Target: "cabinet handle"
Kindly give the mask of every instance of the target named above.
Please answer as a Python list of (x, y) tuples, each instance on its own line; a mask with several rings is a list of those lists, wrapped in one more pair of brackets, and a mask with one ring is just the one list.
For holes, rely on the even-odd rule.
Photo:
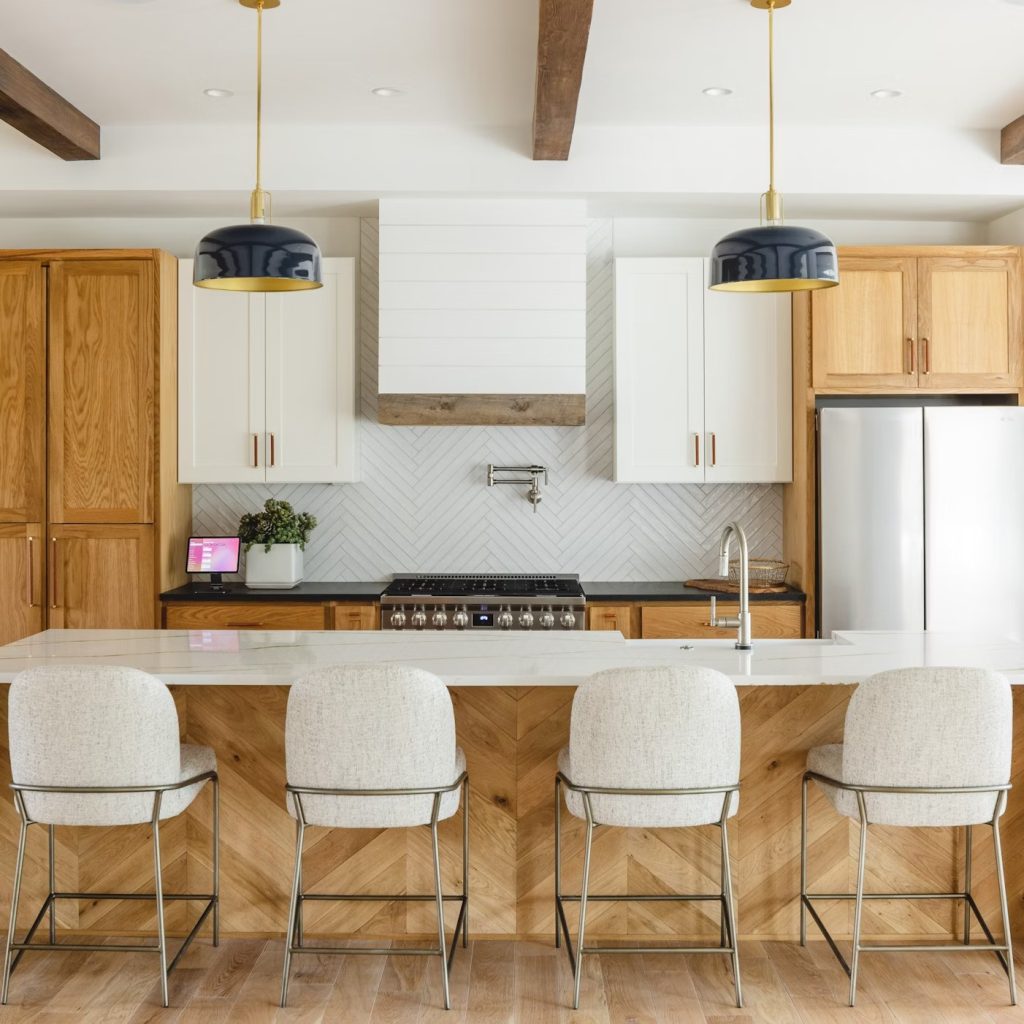
[(258, 457), (258, 433), (252, 433), (253, 451), (253, 460), (252, 464), (254, 468), (259, 466)]
[(262, 628), (263, 624), (259, 622), (229, 622), (225, 625), (230, 628)]
[(270, 452), (270, 459), (269, 463), (270, 467), (275, 467), (275, 436), (272, 432), (269, 434)]
[(694, 466), (700, 466), (700, 437), (699, 433), (694, 433)]
[(922, 372), (926, 375), (930, 373), (929, 342), (928, 338), (924, 337), (921, 339), (922, 347)]
[(711, 445), (710, 443), (711, 451), (711, 457), (710, 466), (713, 467), (716, 465), (717, 448), (716, 441), (716, 436), (713, 431), (710, 435)]
[(60, 603), (58, 586), (59, 566), (58, 555), (58, 539), (54, 536), (51, 541), (52, 566), (53, 566), (51, 578), (51, 608), (56, 609), (60, 607)]
[(909, 367), (907, 371), (908, 374), (913, 374), (915, 371), (915, 363), (914, 342), (912, 338), (908, 337), (906, 340), (908, 360)]
[(26, 597), (27, 605), (31, 608), (35, 606), (34, 593), (34, 538), (30, 536), (27, 537), (27, 564)]

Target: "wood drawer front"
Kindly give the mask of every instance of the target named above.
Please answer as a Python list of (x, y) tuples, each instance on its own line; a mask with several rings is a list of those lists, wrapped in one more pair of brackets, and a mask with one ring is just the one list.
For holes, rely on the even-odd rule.
[[(643, 605), (641, 609), (641, 635), (643, 639), (727, 639), (735, 636), (736, 629), (712, 628), (709, 624), (709, 602), (694, 602), (683, 605)], [(782, 603), (757, 602), (751, 604), (752, 632), (753, 638), (774, 639), (797, 639), (803, 636), (803, 604), (790, 602)], [(719, 616), (735, 616), (738, 612), (737, 602), (718, 600), (718, 612)]]
[(633, 605), (616, 605), (588, 604), (586, 614), (586, 625), (588, 630), (609, 631), (620, 631), (626, 639), (632, 638), (632, 623)]
[(340, 602), (332, 605), (330, 609), (330, 613), (333, 629), (351, 631), (380, 629), (380, 607), (376, 604), (369, 604)]
[(283, 602), (260, 602), (215, 602), (177, 602), (165, 604), (165, 627), (171, 629), (203, 629), (322, 630), (326, 628), (325, 605), (317, 603)]

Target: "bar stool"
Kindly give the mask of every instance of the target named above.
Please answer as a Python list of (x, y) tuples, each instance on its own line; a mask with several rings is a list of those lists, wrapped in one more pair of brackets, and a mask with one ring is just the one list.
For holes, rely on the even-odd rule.
[[(288, 701), (286, 727), (287, 807), (297, 823), (295, 862), (291, 893), (281, 990), (281, 1007), (286, 1006), (291, 959), (294, 954), (335, 954), (424, 955), (440, 957), (445, 1009), (450, 1008), (449, 973), (461, 931), (463, 947), (468, 945), (469, 881), (469, 794), (465, 755), (456, 747), (454, 714), (450, 695), (441, 680), (425, 671), (394, 665), (323, 668), (310, 673), (292, 686)], [(434, 894), (340, 894), (310, 893), (303, 890), (302, 865), (304, 834), (308, 827), (380, 829), (429, 825), (432, 839)], [(424, 948), (353, 948), (304, 945), (302, 907), (306, 900), (430, 901), (436, 904), (438, 945)], [(438, 823), (457, 814), (461, 790), (463, 802), (463, 874), (461, 895), (446, 895), (442, 892)], [(449, 950), (445, 944), (444, 901), (458, 901), (459, 912)]]
[[(211, 913), (214, 945), (219, 943), (219, 786), (213, 749), (179, 743), (179, 721), (173, 699), (164, 683), (138, 670), (111, 666), (53, 666), (22, 671), (11, 684), (9, 698), (10, 754), (15, 802), (21, 820), (0, 1002), (7, 1004), (10, 977), (25, 951), (149, 952), (158, 954), (162, 1004), (168, 1006), (168, 977)], [(155, 892), (147, 893), (63, 892), (55, 886), (55, 826), (113, 826), (149, 823), (152, 831)], [(185, 812), (208, 780), (213, 786), (212, 893), (164, 893), (160, 858), (160, 822)], [(151, 900), (156, 902), (157, 944), (111, 945), (96, 943), (57, 943), (55, 901), (60, 900)], [(29, 826), (45, 825), (48, 833), (49, 893), (22, 942), (14, 941)], [(168, 965), (164, 913), (165, 900), (204, 901), (205, 907)], [(48, 916), (48, 942), (31, 942), (44, 917)]]
[[(722, 953), (730, 956), (738, 1008), (743, 1006), (727, 827), (727, 819), (737, 813), (739, 800), (740, 718), (736, 688), (726, 676), (706, 668), (667, 668), (613, 669), (593, 675), (579, 687), (573, 700), (569, 746), (561, 751), (555, 785), (555, 877), (556, 947), (563, 935), (574, 980), (573, 1009), (579, 1006), (584, 954), (689, 953)], [(719, 894), (682, 894), (598, 895), (589, 893), (593, 834), (597, 825), (645, 828), (671, 828), (717, 824), (721, 840), (721, 882)], [(585, 931), (589, 901), (710, 901), (720, 904), (721, 932), (719, 946), (630, 948), (585, 946)], [(580, 895), (564, 895), (561, 889), (561, 799), (563, 786), (568, 813), (587, 822)], [(575, 955), (563, 904), (567, 901), (579, 903), (578, 935)]]
[[(1008, 681), (997, 673), (967, 668), (923, 668), (881, 672), (860, 684), (851, 699), (845, 719), (844, 742), (810, 749), (802, 792), (801, 871), (801, 946), (806, 944), (808, 912), (850, 979), (849, 1005), (854, 1007), (861, 952), (992, 951), (997, 955), (1008, 977), (1011, 1004), (1016, 1005), (1013, 957), (999, 823), (1005, 809), (1010, 782), (1012, 739), (1012, 697)], [(940, 893), (864, 893), (864, 881), (868, 834), (870, 824), (966, 828), (964, 891)], [(838, 813), (859, 822), (860, 834), (855, 893), (807, 893), (807, 846), (808, 786), (814, 780)], [(861, 939), (864, 900), (949, 899), (963, 901), (963, 942), (939, 945), (864, 945)], [(997, 943), (971, 892), (973, 825), (991, 825), (1004, 940)], [(847, 962), (814, 907), (814, 900), (855, 900), (851, 962)], [(989, 942), (970, 944), (971, 913), (976, 917)]]

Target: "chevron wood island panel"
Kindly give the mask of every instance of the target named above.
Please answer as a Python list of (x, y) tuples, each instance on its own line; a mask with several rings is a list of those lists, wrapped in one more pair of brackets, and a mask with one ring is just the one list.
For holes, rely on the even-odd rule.
[[(471, 780), (471, 926), (474, 937), (551, 938), (553, 925), (553, 784), (558, 751), (567, 742), (573, 689), (551, 687), (485, 688), (453, 688), (458, 739), (466, 754)], [(193, 686), (175, 691), (184, 739), (215, 747), (222, 781), (222, 929), (231, 936), (282, 936), (294, 846), (294, 824), (283, 802), (286, 687)], [(740, 809), (729, 827), (741, 934), (754, 939), (795, 939), (798, 933), (800, 780), (809, 747), (839, 739), (852, 686), (740, 687), (743, 730)], [(642, 893), (712, 891), (718, 883), (718, 849), (716, 828), (686, 830), (598, 829), (594, 850), (592, 891)], [(428, 830), (312, 830), (307, 846), (305, 881), (313, 891), (428, 892), (432, 886)], [(146, 826), (110, 830), (58, 828), (58, 886), (77, 890), (152, 891), (151, 860)], [(961, 830), (872, 828), (867, 862), (869, 890), (910, 892), (956, 887), (962, 868), (963, 836)], [(717, 938), (718, 922), (708, 905), (602, 903), (592, 905), (591, 928), (595, 939)], [(309, 935), (429, 936), (432, 926), (431, 905), (382, 903), (310, 903), (304, 924)], [(167, 888), (205, 890), (210, 872), (210, 793), (204, 793), (185, 815), (162, 828)], [(811, 789), (811, 890), (849, 891), (855, 862), (856, 830)], [(960, 916), (950, 903), (868, 903), (865, 923), (874, 938), (942, 939), (949, 936)], [(63, 904), (58, 923), (78, 933), (151, 931), (155, 915), (147, 902)], [(1013, 790), (1003, 828), (1011, 910), (1017, 937), (1024, 937), (1024, 796)], [(11, 800), (0, 803), (0, 913), (7, 915), (17, 836), (17, 817)], [(986, 914), (999, 921), (988, 829), (975, 828), (975, 891)], [(27, 926), (45, 891), (45, 831), (36, 828), (29, 849), (22, 923)], [(563, 813), (564, 880), (568, 892), (578, 884), (582, 855), (582, 824)], [(442, 827), (445, 887), (456, 892), (461, 874), (461, 822), (457, 816)], [(1014, 784), (1024, 783), (1024, 690), (1015, 687)], [(828, 923), (841, 935), (849, 932), (847, 906), (826, 907)], [(186, 907), (169, 907), (169, 927), (183, 929)], [(0, 735), (6, 749), (6, 687), (2, 688)], [(9, 782), (9, 759), (4, 749), (1, 785)]]

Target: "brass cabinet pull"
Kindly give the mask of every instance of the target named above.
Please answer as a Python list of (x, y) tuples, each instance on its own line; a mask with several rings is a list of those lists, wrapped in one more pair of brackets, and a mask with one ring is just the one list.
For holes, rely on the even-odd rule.
[(710, 433), (711, 445), (711, 459), (710, 463), (711, 467), (716, 466), (717, 449), (716, 438), (716, 434), (712, 432)]
[(59, 555), (58, 548), (58, 539), (54, 536), (51, 540), (52, 563), (53, 569), (51, 579), (51, 608), (56, 609), (60, 607), (58, 588), (59, 565), (58, 560)]
[(27, 537), (27, 564), (26, 597), (27, 605), (31, 608), (35, 606), (34, 593), (34, 539), (31, 535)]
[(252, 433), (253, 449), (253, 468), (258, 467), (259, 463), (258, 458), (258, 433)]
[(269, 464), (270, 468), (275, 466), (275, 436), (272, 431), (269, 436), (270, 459)]
[(908, 374), (913, 374), (915, 371), (915, 363), (914, 342), (912, 338), (908, 337), (906, 340), (907, 346), (908, 361), (909, 365)]
[(699, 443), (700, 437), (699, 433), (694, 433), (694, 466), (700, 466), (700, 445)]
[(921, 338), (922, 348), (922, 371), (925, 375), (930, 373), (929, 340), (925, 337)]
[(225, 625), (230, 628), (262, 628), (264, 624), (257, 622), (229, 622)]

